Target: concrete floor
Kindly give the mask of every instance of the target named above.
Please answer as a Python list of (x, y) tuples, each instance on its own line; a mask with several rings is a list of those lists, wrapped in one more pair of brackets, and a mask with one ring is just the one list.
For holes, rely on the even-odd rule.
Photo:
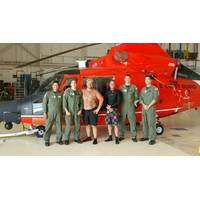
[[(104, 140), (107, 136), (107, 131), (105, 126), (99, 127), (99, 145), (93, 145), (89, 142), (81, 144), (77, 144), (72, 142), (69, 146), (55, 144), (55, 136), (53, 133), (51, 140), (52, 143), (50, 147), (45, 147), (42, 139), (38, 138), (33, 135), (29, 136), (22, 136), (6, 138), (0, 138), (0, 155), (59, 155), (105, 155), (103, 156), (110, 155), (127, 155), (127, 156), (131, 155), (148, 156), (146, 155), (158, 156), (173, 155), (177, 156), (194, 155), (198, 155), (198, 150), (200, 143), (200, 126), (199, 122), (200, 118), (200, 111), (191, 110), (189, 111), (165, 118), (161, 120), (165, 127), (165, 131), (163, 135), (158, 137), (157, 144), (153, 146), (149, 146), (147, 142), (143, 142), (133, 143), (130, 139), (130, 135), (127, 130), (126, 139), (117, 146), (114, 142), (108, 143), (104, 142)], [(14, 125), (14, 128), (10, 131), (5, 130), (2, 122), (0, 125), (0, 133), (4, 133), (20, 131), (22, 130), (22, 125)], [(85, 130), (82, 126), (81, 132), (81, 136), (85, 138)], [(138, 127), (138, 136), (141, 137), (141, 127)]]
[(163, 135), (159, 137), (158, 137), (160, 141), (170, 145), (171, 146), (187, 153), (190, 155), (199, 155), (200, 139), (200, 109), (198, 110), (194, 110), (194, 109), (182, 113), (176, 114), (176, 115), (164, 118), (160, 121), (165, 125), (165, 131)]

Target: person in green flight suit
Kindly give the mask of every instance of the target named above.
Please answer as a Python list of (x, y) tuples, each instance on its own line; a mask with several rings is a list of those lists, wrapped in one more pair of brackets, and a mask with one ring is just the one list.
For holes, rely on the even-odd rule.
[(124, 82), (125, 80), (125, 84), (120, 87), (121, 95), (121, 109), (120, 126), (120, 130), (119, 139), (121, 142), (124, 138), (125, 130), (125, 121), (127, 116), (129, 121), (130, 125), (130, 129), (133, 143), (134, 142), (137, 142), (136, 129), (136, 123), (135, 110), (135, 106), (138, 99), (138, 90), (136, 86), (132, 84), (131, 83), (131, 77), (128, 73), (125, 77)]
[(149, 143), (150, 145), (154, 145), (156, 142), (156, 135), (157, 137), (156, 130), (156, 110), (155, 105), (157, 102), (159, 96), (159, 92), (158, 88), (152, 85), (151, 82), (152, 80), (150, 76), (146, 76), (145, 79), (145, 81), (146, 87), (145, 87), (141, 90), (140, 99), (142, 106), (142, 117), (143, 133), (143, 137), (139, 140), (141, 141), (145, 141), (149, 140), (149, 136), (150, 134), (150, 139)]
[(61, 129), (62, 129), (61, 125), (62, 109), (62, 93), (58, 91), (59, 87), (59, 85), (58, 81), (54, 81), (52, 85), (52, 91), (48, 91), (44, 96), (43, 101), (43, 109), (46, 120), (44, 138), (45, 142), (45, 146), (49, 146), (50, 145), (50, 141), (51, 131), (53, 125), (55, 122), (56, 128), (56, 143), (60, 144), (61, 146), (62, 142), (62, 133)]
[(81, 143), (80, 136), (80, 116), (82, 112), (83, 106), (83, 102), (82, 91), (77, 90), (77, 84), (76, 80), (72, 80), (70, 84), (71, 87), (66, 89), (63, 96), (63, 108), (66, 114), (65, 118), (66, 124), (64, 139), (64, 143), (67, 145), (69, 145), (70, 136), (71, 130), (71, 122), (75, 123), (74, 124), (74, 141), (80, 144)]

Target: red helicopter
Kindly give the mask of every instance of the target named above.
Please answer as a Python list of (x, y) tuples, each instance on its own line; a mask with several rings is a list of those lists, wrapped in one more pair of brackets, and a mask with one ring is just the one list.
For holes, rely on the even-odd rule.
[[(118, 89), (124, 82), (125, 74), (131, 74), (132, 78), (132, 83), (136, 85), (139, 91), (144, 87), (144, 77), (147, 75), (151, 75), (153, 79), (152, 84), (159, 88), (160, 96), (156, 107), (157, 119), (157, 135), (163, 134), (164, 128), (159, 119), (168, 116), (190, 109), (200, 107), (200, 100), (199, 96), (200, 92), (200, 75), (199, 75), (188, 68), (175, 59), (171, 58), (160, 46), (159, 44), (141, 43), (126, 43), (124, 44), (119, 44), (111, 48), (105, 56), (91, 60), (88, 60), (85, 67), (70, 67), (57, 73), (48, 79), (31, 95), (22, 100), (11, 102), (0, 109), (0, 119), (5, 122), (5, 129), (12, 129), (12, 123), (25, 123), (37, 128), (38, 129), (37, 136), (42, 137), (45, 130), (44, 124), (45, 122), (42, 109), (42, 99), (45, 92), (51, 89), (52, 80), (59, 80), (59, 90), (64, 91), (66, 87), (72, 79), (77, 79), (78, 88), (81, 89), (84, 85), (87, 78), (93, 78), (95, 83), (95, 88), (99, 90), (103, 96), (108, 88), (108, 82), (113, 79), (116, 80), (116, 85)], [(105, 107), (104, 105), (99, 115), (98, 123), (101, 125), (105, 125)], [(140, 104), (136, 110), (136, 118), (138, 123), (141, 122), (141, 108)]]

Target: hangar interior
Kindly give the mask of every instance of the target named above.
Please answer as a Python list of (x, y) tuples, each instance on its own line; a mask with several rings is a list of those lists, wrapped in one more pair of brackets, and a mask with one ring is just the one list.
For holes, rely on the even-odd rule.
[[(53, 146), (48, 150), (43, 147), (43, 141), (33, 136), (25, 136), (4, 138), (0, 138), (0, 155), (198, 155), (198, 151), (200, 143), (199, 129), (200, 127), (198, 121), (200, 114), (199, 109), (195, 110), (190, 110), (176, 115), (163, 118), (162, 121), (165, 126), (165, 130), (164, 134), (158, 137), (159, 143), (152, 148), (143, 144), (133, 145), (129, 140), (117, 147), (114, 145), (105, 144), (103, 140), (107, 135), (106, 127), (100, 127), (99, 132), (102, 142), (96, 147), (92, 147), (88, 144), (76, 145), (71, 145), (70, 148), (65, 147)], [(59, 69), (69, 66), (77, 65), (78, 61), (91, 59), (100, 57), (106, 54), (110, 48), (117, 43), (113, 43), (101, 44), (77, 50), (56, 56), (37, 62), (28, 64), (29, 62), (61, 52), (79, 47), (87, 44), (84, 43), (68, 43), (64, 44), (52, 43), (0, 43), (0, 106), (2, 107), (4, 103), (11, 100), (22, 99), (29, 94), (51, 76)], [(194, 43), (160, 43), (161, 47), (168, 52), (171, 57), (178, 59), (189, 68), (195, 72), (200, 73), (200, 44)], [(22, 124), (18, 125), (14, 124), (14, 129), (5, 131), (3, 121), (0, 125), (0, 134), (23, 130)], [(141, 135), (141, 127), (138, 127), (139, 133)], [(84, 134), (84, 129), (82, 126), (82, 131)]]

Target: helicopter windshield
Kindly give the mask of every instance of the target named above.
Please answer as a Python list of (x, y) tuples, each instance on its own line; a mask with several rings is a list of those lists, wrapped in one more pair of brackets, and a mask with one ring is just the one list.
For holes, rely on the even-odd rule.
[(63, 76), (62, 74), (57, 74), (55, 75), (50, 77), (44, 81), (43, 81), (41, 85), (35, 92), (36, 93), (45, 92), (51, 90), (51, 86), (53, 81), (58, 81), (60, 83), (61, 80)]
[(194, 80), (200, 80), (200, 75), (197, 73), (193, 71), (187, 67), (182, 64), (181, 64), (178, 70), (177, 76), (182, 78)]

